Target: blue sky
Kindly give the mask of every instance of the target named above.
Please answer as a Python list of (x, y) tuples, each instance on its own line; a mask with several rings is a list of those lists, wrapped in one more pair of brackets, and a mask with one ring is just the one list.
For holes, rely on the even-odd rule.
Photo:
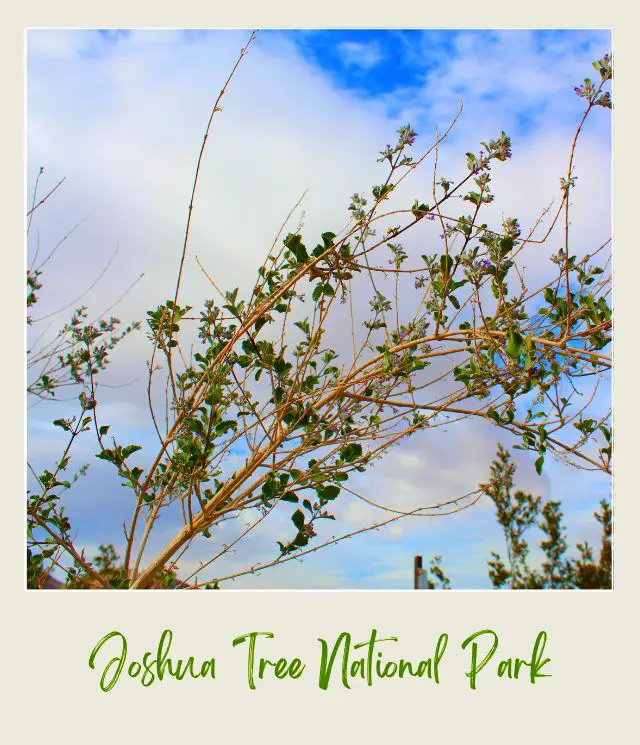
[[(410, 120), (424, 144), (449, 123), (462, 99), (464, 113), (441, 155), (441, 167), (455, 173), (463, 153), (504, 129), (513, 139), (514, 158), (495, 178), (499, 207), (529, 225), (556, 194), (572, 133), (583, 107), (572, 88), (593, 72), (591, 62), (611, 49), (608, 31), (271, 31), (261, 32), (231, 88), (207, 149), (184, 290), (196, 299), (208, 296), (192, 255), (202, 255), (224, 287), (244, 286), (286, 215), (305, 189), (304, 231), (313, 236), (344, 223), (350, 194), (368, 189), (378, 178), (377, 154), (400, 125)], [(118, 247), (112, 269), (92, 292), (92, 309), (102, 311), (143, 271), (146, 276), (116, 308), (122, 319), (144, 318), (146, 310), (171, 294), (194, 162), (211, 105), (247, 36), (246, 32), (31, 31), (28, 40), (28, 189), (40, 165), (45, 166), (45, 185), (66, 176), (64, 188), (38, 217), (36, 234), (42, 245), (53, 245), (73, 225), (86, 218), (47, 270), (42, 313), (58, 310), (90, 283)], [(456, 516), (428, 520), (353, 539), (304, 560), (236, 584), (240, 587), (288, 587), (391, 588), (410, 586), (413, 554), (440, 555), (456, 588), (487, 587), (486, 560), (490, 551), (503, 549), (490, 506), (482, 505)], [(366, 479), (369, 494), (412, 505), (424, 489), (439, 497), (485, 480), (497, 441), (510, 444), (495, 428), (473, 424), (446, 432), (435, 442), (416, 438), (394, 451)], [(579, 179), (573, 221), (578, 242), (594, 245), (610, 236), (610, 118), (604, 110), (592, 117), (577, 155)], [(96, 462), (88, 442), (77, 458), (92, 463), (85, 485), (69, 494), (69, 510), (90, 553), (101, 542), (122, 543), (120, 525), (129, 513), (131, 500), (105, 464)], [(121, 439), (151, 445), (143, 395), (147, 348), (142, 333), (125, 341), (107, 374), (101, 395), (107, 420), (118, 423)], [(538, 478), (528, 455), (518, 454), (520, 485), (547, 498), (563, 498), (571, 543), (598, 536), (591, 514), (610, 487), (606, 478), (588, 476), (554, 463)], [(29, 414), (29, 458), (45, 467), (62, 442), (50, 419), (60, 416), (60, 405), (38, 405)], [(281, 525), (246, 546), (250, 556), (271, 555)], [(346, 504), (342, 515), (347, 529), (354, 529), (367, 515)], [(544, 263), (534, 259), (528, 269), (534, 281), (544, 272)], [(428, 184), (430, 173), (416, 179), (416, 190)], [(451, 462), (455, 452), (465, 452), (464, 462)], [(233, 555), (227, 565), (235, 567), (244, 556)]]
[[(446, 96), (453, 100), (462, 97), (468, 103), (477, 100), (502, 108), (513, 107), (515, 119), (510, 131), (512, 136), (527, 135), (555, 103), (549, 94), (574, 71), (573, 61), (589, 60), (596, 48), (610, 48), (609, 32), (587, 30), (570, 32), (558, 30), (521, 31), (464, 30), (356, 30), (293, 32), (265, 32), (263, 42), (269, 44), (269, 34), (280, 35), (293, 42), (303, 55), (331, 78), (333, 84), (364, 98), (381, 99), (389, 103), (391, 114), (401, 110), (401, 102), (419, 94), (428, 86), (436, 86), (457, 64), (458, 72), (446, 88)], [(480, 81), (467, 66), (483, 72), (493, 70)], [(541, 74), (536, 80), (528, 76), (533, 67)], [(499, 72), (509, 67), (510, 80)], [(549, 77), (548, 70), (557, 73)], [(393, 95), (401, 99), (394, 103)]]

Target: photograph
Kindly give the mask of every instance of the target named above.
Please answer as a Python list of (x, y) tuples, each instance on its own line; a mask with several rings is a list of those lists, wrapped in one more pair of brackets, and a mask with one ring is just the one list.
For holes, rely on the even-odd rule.
[(369, 29), (43, 28), (25, 30), (26, 489), (25, 590), (612, 590), (613, 579), (612, 418), (613, 328), (612, 93), (615, 51), (610, 28), (377, 28)]

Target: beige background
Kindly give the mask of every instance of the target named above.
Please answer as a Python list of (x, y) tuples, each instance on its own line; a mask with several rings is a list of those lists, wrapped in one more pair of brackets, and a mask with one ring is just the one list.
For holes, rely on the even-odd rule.
[[(298, 2), (243, 3), (241, 10), (211, 2), (167, 3), (140, 1), (100, 3), (34, 0), (0, 10), (2, 117), (0, 200), (3, 216), (2, 275), (4, 331), (2, 452), (5, 465), (2, 498), (5, 538), (0, 682), (5, 713), (0, 721), (14, 743), (45, 737), (48, 743), (167, 742), (182, 740), (276, 743), (325, 741), (379, 743), (391, 741), (458, 743), (470, 737), (480, 743), (629, 742), (637, 731), (638, 655), (637, 526), (640, 520), (635, 477), (637, 402), (634, 367), (638, 358), (634, 299), (638, 293), (637, 181), (638, 14), (621, 2), (611, 0), (596, 14), (584, 2), (538, 2), (525, 12), (506, 2), (448, 4), (455, 16), (419, 1), (389, 5), (328, 0), (302, 15)], [(398, 592), (27, 593), (23, 589), (23, 309), (23, 33), (26, 26), (333, 27), (349, 26), (478, 27), (613, 27), (617, 60), (614, 165), (616, 349), (615, 591), (586, 593)], [(327, 693), (318, 689), (319, 636), (329, 639), (348, 629), (359, 642), (374, 626), (382, 636), (399, 636), (392, 655), (412, 659), (430, 655), (440, 631), (450, 635), (439, 688), (427, 680), (381, 680), (370, 689), (358, 681), (350, 692), (335, 684)], [(154, 649), (163, 628), (174, 629), (174, 655), (216, 656), (218, 667), (217, 681), (169, 681), (144, 690), (138, 682), (123, 678), (108, 696), (99, 691), (97, 674), (86, 665), (90, 650), (102, 635), (117, 628), (127, 635), (132, 658)], [(502, 654), (526, 656), (539, 629), (548, 630), (549, 678), (537, 682), (498, 680), (493, 667), (481, 676), (478, 692), (469, 691), (460, 643), (472, 631), (489, 627), (500, 633)], [(252, 630), (273, 631), (277, 639), (264, 642), (265, 654), (303, 657), (308, 669), (299, 681), (264, 682), (256, 692), (246, 689), (246, 647), (231, 648), (231, 639)]]

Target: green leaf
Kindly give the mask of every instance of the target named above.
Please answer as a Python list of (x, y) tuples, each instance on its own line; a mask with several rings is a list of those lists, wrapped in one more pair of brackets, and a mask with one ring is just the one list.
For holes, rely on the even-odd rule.
[(202, 435), (204, 426), (200, 420), (196, 419), (187, 419), (184, 424), (186, 430), (193, 432), (198, 435)]
[(450, 275), (453, 264), (453, 260), (451, 256), (445, 254), (440, 257), (440, 264), (442, 273), (445, 277)]
[(359, 443), (349, 443), (349, 444), (340, 449), (340, 456), (343, 461), (351, 463), (357, 460), (361, 457), (363, 452), (362, 447)]
[(142, 449), (142, 446), (136, 445), (130, 445), (122, 448), (122, 457), (125, 461), (129, 456), (138, 451)]
[(481, 200), (481, 196), (479, 193), (475, 192), (470, 192), (464, 197), (464, 201), (468, 201), (473, 203), (473, 204), (477, 205), (479, 204)]
[(506, 354), (512, 359), (517, 361), (519, 359), (523, 345), (523, 338), (518, 332), (512, 331), (507, 334)]
[(498, 425), (500, 422), (500, 417), (497, 411), (496, 412), (493, 408), (489, 408), (487, 411), (487, 416), (497, 423)]
[(298, 509), (293, 514), (291, 519), (295, 526), (300, 532), (304, 526), (305, 519), (304, 517), (304, 513)]
[(237, 429), (237, 422), (233, 420), (227, 420), (221, 422), (216, 426), (215, 431), (216, 435), (219, 436), (226, 434), (229, 430), (233, 429)]
[(294, 234), (290, 234), (285, 238), (284, 244), (295, 256), (298, 262), (306, 262), (309, 258), (305, 247), (302, 242), (300, 235)]
[(334, 485), (328, 485), (318, 490), (319, 495), (323, 500), (330, 501), (334, 499), (338, 496), (340, 492), (340, 488)]
[(372, 191), (373, 197), (377, 200), (384, 198), (387, 193), (393, 188), (391, 184), (384, 184), (382, 185), (373, 187)]
[(325, 248), (329, 248), (332, 244), (336, 236), (337, 235), (331, 232), (326, 232), (321, 235)]
[(420, 203), (416, 199), (412, 207), (412, 212), (416, 219), (420, 219), (428, 214), (429, 210), (429, 206), (425, 203)]
[(536, 459), (535, 464), (535, 468), (538, 474), (541, 475), (544, 462), (544, 455), (541, 455)]
[(302, 330), (305, 335), (308, 336), (310, 335), (310, 327), (308, 319), (306, 319), (302, 321), (298, 321), (294, 323), (295, 326)]
[(507, 255), (512, 249), (514, 244), (514, 239), (510, 236), (506, 236), (499, 241), (499, 248), (500, 256), (503, 257)]
[(97, 458), (105, 460), (109, 462), (114, 462), (114, 457), (115, 455), (113, 450), (109, 449), (104, 449), (102, 452), (96, 455)]

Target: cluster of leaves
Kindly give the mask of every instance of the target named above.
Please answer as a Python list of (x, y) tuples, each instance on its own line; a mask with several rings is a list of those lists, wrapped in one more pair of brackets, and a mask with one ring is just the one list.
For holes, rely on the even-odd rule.
[[(496, 457), (491, 467), (491, 480), (480, 487), (495, 505), (497, 522), (502, 527), (506, 548), (506, 562), (497, 552), (491, 552), (492, 559), (488, 561), (489, 577), (495, 589), (610, 589), (612, 585), (612, 512), (609, 501), (601, 500), (600, 511), (593, 514), (603, 529), (599, 557), (595, 560), (593, 548), (586, 542), (576, 545), (578, 557), (567, 557), (568, 546), (560, 501), (548, 501), (543, 504), (541, 498), (513, 489), (516, 468), (508, 451), (499, 446)], [(530, 547), (524, 537), (526, 532), (536, 525), (545, 536), (539, 544), (544, 557), (539, 568), (530, 566)], [(450, 583), (440, 566), (441, 556), (433, 559), (431, 565), (435, 581), (428, 580), (427, 589), (449, 589)]]
[[(64, 240), (38, 262), (38, 249), (26, 275), (26, 290), (27, 322), (33, 342), (29, 339), (27, 353), (27, 394), (30, 407), (47, 400), (57, 401), (61, 390), (70, 388), (80, 392), (74, 399), (79, 403), (76, 415), (54, 419), (53, 425), (67, 433), (68, 437), (60, 458), (48, 468), (37, 471), (28, 463), (32, 478), (27, 494), (27, 587), (40, 588), (53, 568), (63, 568), (68, 583), (73, 584), (90, 565), (85, 560), (83, 552), (74, 549), (74, 534), (63, 502), (65, 493), (88, 471), (89, 464), (83, 463), (70, 473), (72, 453), (79, 436), (90, 431), (95, 422), (93, 414), (97, 404), (95, 393), (95, 378), (105, 370), (117, 345), (141, 325), (136, 322), (124, 326), (118, 317), (99, 317), (90, 322), (87, 305), (73, 309), (69, 320), (51, 335), (47, 328), (36, 334), (40, 326), (56, 313), (46, 314), (36, 319), (30, 314), (38, 304), (44, 281), (44, 268)], [(29, 229), (36, 209), (44, 204), (57, 186), (36, 204), (38, 183), (44, 169), (40, 169), (33, 197), (34, 206), (29, 213)], [(63, 557), (71, 561), (60, 564)], [(99, 434), (106, 434), (107, 426)]]
[(72, 557), (73, 563), (66, 567), (66, 575), (69, 582), (77, 576), (83, 561), (73, 549), (73, 541), (72, 528), (63, 503), (62, 496), (86, 471), (88, 466), (84, 465), (71, 478), (64, 478), (70, 462), (72, 447), (80, 434), (89, 430), (92, 417), (82, 415), (68, 420), (57, 419), (55, 423), (70, 434), (65, 449), (60, 459), (52, 470), (44, 468), (40, 474), (32, 470), (37, 488), (27, 490), (27, 586), (31, 588), (39, 587), (43, 578), (45, 564), (57, 565), (61, 553), (66, 550)]
[[(507, 563), (503, 561), (499, 554), (492, 552), (492, 559), (489, 563), (489, 575), (495, 588), (508, 586), (512, 589), (610, 588), (612, 584), (612, 513), (609, 503), (602, 499), (600, 512), (595, 513), (595, 517), (602, 526), (602, 542), (599, 561), (594, 563), (593, 551), (588, 543), (578, 544), (579, 558), (565, 558), (568, 547), (560, 501), (549, 501), (542, 504), (540, 497), (534, 497), (519, 490), (512, 493), (515, 469), (507, 451), (499, 447), (496, 458), (491, 468), (491, 480), (482, 486), (484, 493), (495, 503), (497, 520), (503, 529), (507, 553)], [(523, 536), (534, 524), (546, 535), (539, 545), (546, 557), (539, 570), (531, 568), (528, 563), (529, 547)]]
[(611, 79), (613, 74), (613, 60), (611, 55), (607, 54), (600, 60), (593, 62), (593, 66), (600, 75), (600, 85), (593, 83), (589, 78), (585, 78), (584, 84), (574, 89), (577, 95), (587, 100), (590, 106), (600, 106), (611, 109), (612, 105), (610, 93), (601, 91), (601, 85)]
[[(67, 588), (72, 589), (128, 589), (129, 581), (123, 570), (121, 558), (117, 553), (113, 544), (101, 545), (97, 548), (99, 552), (90, 565), (94, 572), (81, 571), (72, 579), (67, 582)], [(165, 569), (158, 572), (151, 585), (152, 589), (171, 589), (182, 586), (177, 579), (175, 573)]]
[[(492, 201), (491, 170), (511, 158), (511, 141), (504, 132), (465, 157), (459, 179), (437, 178), (437, 152), (449, 129), (420, 157), (412, 155), (418, 134), (407, 124), (398, 130), (396, 143), (381, 150), (379, 161), (388, 174), (368, 195), (354, 194), (348, 208), (350, 223), (340, 231), (325, 231), (312, 249), (299, 229), (275, 240), (250, 293), (223, 291), (203, 269), (215, 292), (197, 315), (179, 297), (192, 200), (175, 296), (148, 312), (149, 365), (148, 404), (160, 448), (135, 466), (130, 460), (141, 446), (105, 440), (110, 427), (101, 424), (94, 383), (115, 343), (100, 341), (111, 329), (84, 323), (71, 337), (79, 346), (67, 366), (72, 383), (82, 387), (79, 418), (59, 421), (72, 440), (91, 427), (98, 441), (97, 457), (112, 464), (133, 496), (132, 518), (126, 528), (120, 587), (152, 587), (161, 572), (175, 572), (175, 563), (199, 535), (212, 541), (212, 557), (200, 571), (223, 556), (273, 514), (289, 517), (294, 529), (274, 546), (275, 557), (227, 576), (218, 573), (193, 585), (206, 588), (307, 554), (322, 522), (333, 520), (343, 492), (359, 497), (347, 480), (368, 468), (402, 438), (455, 419), (482, 418), (520, 436), (522, 448), (536, 452), (539, 472), (549, 452), (587, 469), (610, 470), (611, 438), (607, 415), (596, 417), (583, 393), (584, 381), (605, 379), (611, 360), (602, 352), (610, 342), (609, 278), (604, 267), (592, 262), (604, 246), (583, 257), (570, 251), (568, 233), (563, 248), (550, 262), (554, 277), (541, 288), (525, 287), (519, 265), (521, 253), (536, 242), (533, 229), (525, 236), (515, 217), (491, 225), (484, 210)], [(56, 470), (32, 498), (28, 513), (58, 549), (72, 556), (70, 582), (83, 570), (104, 586), (110, 584), (74, 548), (64, 518), (56, 508), (43, 517), (49, 494), (56, 504), (64, 486)], [(404, 209), (386, 205), (402, 182), (431, 154), (436, 154), (432, 195)], [(183, 523), (154, 559), (143, 563), (149, 539), (161, 514), (174, 504), (180, 507)], [(435, 252), (419, 256), (398, 238), (414, 228)], [(352, 326), (351, 352), (325, 341), (328, 329)], [(356, 287), (372, 289), (369, 316), (361, 319), (353, 308)], [(232, 543), (223, 545), (216, 527), (234, 520), (241, 525)], [(548, 236), (569, 206), (570, 185), (563, 186), (561, 204), (548, 229)], [(610, 76), (595, 88), (576, 136)], [(400, 297), (416, 291), (415, 311), (407, 315)], [(39, 275), (32, 275), (31, 298), (39, 289)], [(460, 202), (465, 212), (453, 217)]]
[(425, 589), (432, 590), (437, 589), (444, 590), (451, 589), (451, 583), (441, 566), (442, 558), (440, 555), (432, 557), (428, 568), (419, 570), (420, 574), (419, 580), (420, 584), (418, 589)]
[[(54, 337), (38, 347), (27, 350), (28, 357), (27, 366), (30, 378), (26, 389), (30, 396), (46, 399), (54, 399), (59, 390), (73, 386), (88, 386), (92, 375), (104, 370), (109, 362), (111, 353), (119, 342), (133, 331), (140, 327), (139, 323), (135, 322), (122, 328), (120, 318), (114, 317), (97, 319), (94, 323), (87, 322), (87, 306), (82, 306), (74, 311), (69, 322), (64, 325)], [(29, 274), (26, 281), (29, 287)]]

